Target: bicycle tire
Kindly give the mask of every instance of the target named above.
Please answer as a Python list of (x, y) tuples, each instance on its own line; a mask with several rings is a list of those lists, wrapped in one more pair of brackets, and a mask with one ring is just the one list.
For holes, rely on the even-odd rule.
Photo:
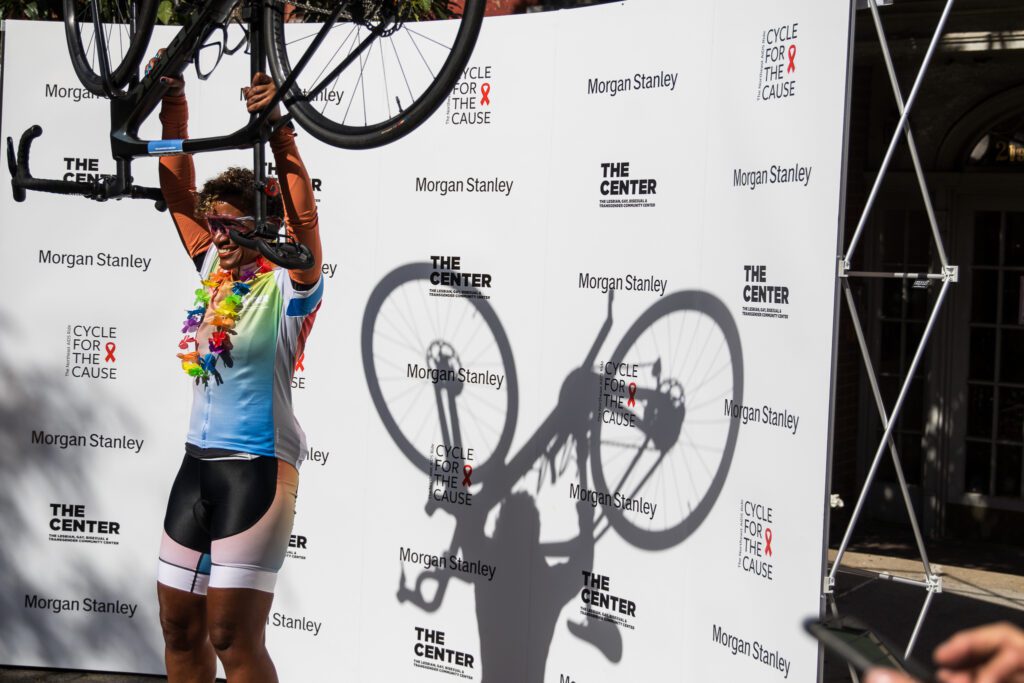
[[(137, 71), (149, 43), (155, 22), (158, 5), (158, 0), (128, 0), (135, 8), (137, 30), (129, 35), (129, 44), (118, 64), (111, 64), (111, 79), (113, 87), (118, 90), (122, 89)], [(67, 45), (72, 65), (82, 85), (93, 94), (102, 97), (106, 96), (102, 77), (90, 63), (87, 46), (83, 44), (83, 39), (74, 0), (63, 0), (64, 20)], [(87, 24), (92, 24), (91, 15)]]
[[(727, 307), (721, 300), (704, 291), (688, 290), (667, 295), (647, 309), (627, 331), (612, 355), (612, 363), (620, 363), (626, 360), (626, 354), (648, 329), (653, 327), (662, 318), (676, 312), (698, 312), (709, 318), (720, 330), (729, 354), (729, 362), (732, 370), (731, 399), (737, 403), (742, 403), (743, 387), (743, 366), (742, 351), (737, 326)], [(618, 507), (604, 505), (603, 510), (611, 525), (622, 538), (636, 547), (648, 550), (662, 550), (681, 543), (700, 526), (714, 505), (724, 485), (731, 463), (738, 434), (739, 421), (725, 417), (728, 425), (718, 466), (704, 494), (679, 523), (667, 528), (656, 530), (639, 526)], [(592, 430), (591, 462), (595, 486), (600, 490), (615, 493), (606, 482), (607, 465), (614, 458), (601, 448), (602, 417), (595, 414), (595, 424)], [(686, 403), (693, 404), (694, 395), (686, 395)], [(712, 400), (711, 407), (719, 405), (717, 400)], [(654, 465), (662, 465), (665, 456)], [(696, 327), (700, 330), (700, 318)]]
[[(361, 352), (363, 366), (371, 399), (385, 427), (400, 450), (412, 464), (425, 473), (429, 472), (430, 461), (421, 443), (419, 449), (413, 444), (397, 422), (383, 394), (375, 359), (374, 332), (382, 306), (389, 296), (408, 283), (422, 281), (424, 287), (431, 286), (428, 279), (432, 269), (430, 263), (412, 263), (397, 268), (381, 279), (370, 295), (364, 313), (361, 329)], [(512, 441), (518, 412), (518, 387), (515, 366), (507, 336), (492, 307), (487, 300), (480, 298), (460, 299), (470, 302), (487, 325), (499, 350), (506, 377), (507, 407), (503, 425), (493, 451), (487, 454), (486, 460), (474, 468), (474, 481), (478, 476), (485, 481), (492, 463), (504, 464), (504, 460)]]
[[(337, 147), (349, 149), (370, 149), (395, 141), (415, 130), (435, 112), (455, 86), (473, 51), (482, 23), (487, 0), (465, 0), (461, 22), (449, 55), (429, 86), (397, 115), (382, 121), (362, 126), (355, 126), (335, 121), (318, 111), (295, 84), (286, 95), (288, 110), (302, 127), (319, 140)], [(291, 63), (284, 34), (285, 23), (280, 5), (276, 3), (268, 3), (264, 10), (265, 25), (270, 27), (266, 36), (269, 66), (276, 83), (281, 86), (292, 72)]]

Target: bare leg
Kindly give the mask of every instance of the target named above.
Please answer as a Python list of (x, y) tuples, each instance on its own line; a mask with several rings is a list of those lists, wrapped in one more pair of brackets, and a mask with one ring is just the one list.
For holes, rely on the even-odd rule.
[(232, 588), (209, 588), (207, 599), (207, 614), (210, 637), (216, 655), (224, 666), (227, 678), (232, 683), (277, 683), (278, 679), (274, 665), (265, 646), (265, 628), (274, 594), (252, 589)]
[(208, 634), (205, 596), (183, 591), (157, 583), (157, 590), (160, 607), (160, 619), (165, 645), (165, 661), (169, 683), (209, 683), (214, 681), (216, 673), (216, 658)]

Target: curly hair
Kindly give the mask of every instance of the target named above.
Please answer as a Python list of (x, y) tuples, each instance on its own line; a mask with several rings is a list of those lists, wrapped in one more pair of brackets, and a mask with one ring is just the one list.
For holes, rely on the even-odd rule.
[[(196, 214), (202, 216), (212, 213), (212, 206), (214, 202), (230, 199), (239, 199), (245, 201), (252, 201), (257, 191), (256, 181), (253, 172), (249, 169), (236, 166), (232, 166), (216, 176), (206, 181), (197, 195)], [(283, 205), (280, 193), (275, 196), (267, 196), (267, 215), (273, 217), (284, 219)]]

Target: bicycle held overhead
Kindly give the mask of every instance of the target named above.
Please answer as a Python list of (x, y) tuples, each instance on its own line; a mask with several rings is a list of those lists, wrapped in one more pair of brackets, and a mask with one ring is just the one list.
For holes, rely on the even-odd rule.
[[(482, 22), (486, 0), (316, 0), (296, 3), (277, 0), (214, 0), (194, 4), (167, 48), (144, 75), (139, 71), (154, 28), (159, 0), (63, 0), (64, 21), (70, 58), (78, 78), (91, 94), (110, 99), (111, 119), (110, 142), (116, 172), (87, 180), (42, 179), (31, 176), (29, 161), (32, 142), (43, 133), (38, 125), (25, 130), (18, 146), (8, 137), (7, 152), (14, 197), (20, 203), (29, 191), (83, 196), (95, 200), (135, 198), (154, 200), (162, 210), (164, 203), (159, 188), (135, 186), (130, 167), (136, 158), (251, 148), (257, 182), (265, 185), (264, 147), (276, 129), (293, 121), (326, 144), (349, 149), (366, 149), (390, 143), (412, 132), (435, 112), (458, 80), (472, 52)], [(167, 83), (193, 65), (200, 80), (208, 78), (224, 57), (243, 51), (250, 56), (250, 76), (270, 70), (278, 92), (263, 110), (251, 113), (245, 125), (223, 136), (174, 140), (146, 140), (139, 137), (140, 127), (154, 112), (168, 88)], [(285, 268), (309, 267), (309, 255), (266, 220), (265, 200), (259, 198), (253, 208), (253, 229), (240, 235), (242, 239), (267, 241), (266, 257)], [(269, 117), (280, 103), (288, 112), (275, 122)]]

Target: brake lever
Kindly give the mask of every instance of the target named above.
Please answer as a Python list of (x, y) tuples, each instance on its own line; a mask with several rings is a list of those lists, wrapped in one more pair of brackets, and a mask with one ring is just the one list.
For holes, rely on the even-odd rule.
[[(280, 267), (290, 270), (307, 270), (313, 267), (314, 261), (311, 251), (306, 246), (299, 243), (287, 242), (277, 247), (263, 240), (257, 240), (257, 249), (262, 255)], [(292, 254), (286, 253), (293, 250)]]

